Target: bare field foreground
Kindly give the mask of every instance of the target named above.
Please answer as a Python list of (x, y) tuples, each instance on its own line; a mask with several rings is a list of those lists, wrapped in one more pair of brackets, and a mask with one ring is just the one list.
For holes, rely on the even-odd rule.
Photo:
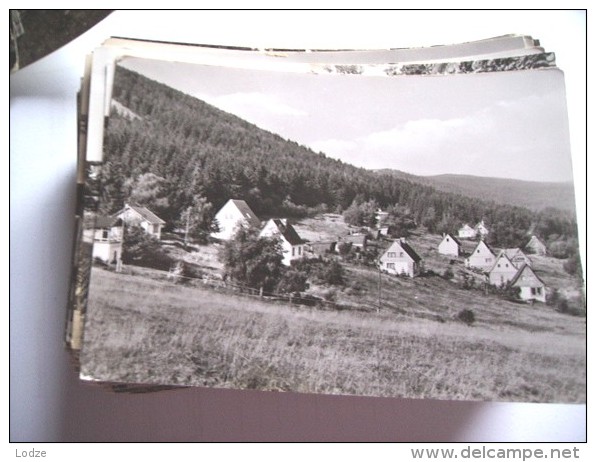
[(517, 304), (489, 298), (476, 310), (477, 321), (469, 327), (450, 314), (462, 306), (457, 291), (446, 283), (435, 290), (445, 316), (410, 314), (407, 281), (389, 308), (380, 311), (336, 310), (298, 306), (240, 295), (224, 294), (209, 288), (183, 286), (141, 275), (118, 274), (94, 267), (80, 371), (84, 377), (100, 381), (237, 388), (314, 393), (446, 399), (576, 403), (586, 401), (585, 319), (561, 314), (544, 305)]

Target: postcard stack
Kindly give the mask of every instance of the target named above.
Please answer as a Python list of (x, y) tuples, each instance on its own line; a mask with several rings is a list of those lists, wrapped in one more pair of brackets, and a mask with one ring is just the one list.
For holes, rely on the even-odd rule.
[(466, 43), (421, 48), (374, 50), (314, 50), (262, 49), (110, 39), (89, 56), (79, 95), (79, 153), (77, 227), (66, 338), (82, 380), (128, 391), (151, 391), (171, 387), (207, 387), (368, 396), (467, 400), (584, 403), (586, 399), (586, 302), (578, 239), (564, 77), (552, 54), (530, 36), (512, 35)]

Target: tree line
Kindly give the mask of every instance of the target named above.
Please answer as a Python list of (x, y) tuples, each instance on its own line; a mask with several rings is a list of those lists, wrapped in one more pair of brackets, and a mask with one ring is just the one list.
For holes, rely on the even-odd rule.
[(524, 246), (530, 231), (556, 247), (567, 257), (577, 246), (576, 221), (568, 213), (554, 209), (537, 212), (522, 208), (439, 191), (430, 186), (361, 168), (333, 159), (263, 129), (190, 96), (119, 66), (114, 79), (113, 98), (138, 116), (132, 117), (115, 112), (110, 116), (104, 141), (105, 163), (103, 168), (100, 210), (104, 213), (114, 213), (128, 200), (136, 201), (150, 208), (172, 226), (183, 226), (192, 210), (199, 216), (191, 220), (198, 235), (208, 231), (213, 214), (230, 198), (244, 199), (259, 216), (298, 216), (321, 211), (343, 212), (366, 203), (405, 214), (408, 218), (395, 226), (424, 226), (431, 232), (454, 232), (465, 222), (472, 224), (482, 219), (491, 227), (490, 242), (505, 247)]

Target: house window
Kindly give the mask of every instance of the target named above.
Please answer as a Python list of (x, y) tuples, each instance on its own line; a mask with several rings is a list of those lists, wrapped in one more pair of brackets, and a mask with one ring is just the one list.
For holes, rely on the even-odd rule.
[(399, 256), (402, 257), (404, 256), (404, 253), (402, 252), (401, 251)]
[(500, 268), (501, 266), (502, 265), (498, 264), (497, 267)]
[(296, 256), (295, 255), (295, 250), (296, 250), (293, 246), (292, 249), (292, 257)]
[(476, 252), (479, 253), (480, 253), (480, 250), (478, 248)]
[(395, 263), (387, 263), (387, 269), (395, 269)]
[(104, 229), (102, 232), (102, 238), (103, 240), (107, 240), (108, 238), (108, 230)]
[(447, 236), (446, 241), (446, 242), (450, 242), (450, 240)]
[(395, 258), (396, 256), (396, 252), (388, 252), (388, 258)]
[(536, 289), (536, 293), (537, 295), (541, 295), (542, 293), (542, 289), (541, 287), (537, 287)]
[(531, 295), (536, 295), (536, 288), (532, 287), (531, 290)]
[(486, 258), (485, 261), (487, 263), (489, 263), (493, 260), (490, 258)]
[(506, 264), (506, 268), (510, 267), (508, 266), (510, 265)]

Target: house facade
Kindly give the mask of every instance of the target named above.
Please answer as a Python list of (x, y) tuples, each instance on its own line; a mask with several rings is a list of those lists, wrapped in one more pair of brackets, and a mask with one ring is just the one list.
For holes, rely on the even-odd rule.
[(260, 232), (259, 237), (279, 237), (281, 241), (283, 256), (282, 264), (290, 266), (292, 261), (302, 258), (304, 256), (305, 242), (299, 236), (292, 225), (288, 224), (286, 219), (270, 219)]
[(121, 263), (123, 238), (123, 223), (121, 219), (107, 216), (97, 216), (95, 222), (92, 256), (99, 259), (108, 264), (115, 263), (118, 267)]
[(140, 226), (148, 234), (158, 239), (161, 239), (161, 235), (162, 229), (166, 222), (160, 218), (147, 208), (135, 205), (126, 204), (124, 208), (115, 214), (114, 217), (121, 219), (126, 226)]
[(379, 260), (379, 269), (390, 274), (401, 275), (405, 275), (410, 277), (414, 277), (420, 274), (422, 265), (422, 259), (402, 237), (401, 239), (395, 240), (383, 254)]
[(490, 232), (488, 228), (486, 226), (483, 220), (482, 220), (478, 223), (477, 223), (474, 229), (475, 231), (475, 235), (482, 239), (486, 237), (489, 233)]
[(443, 238), (438, 247), (438, 252), (443, 255), (454, 256), (458, 257), (461, 252), (461, 245), (460, 241), (455, 238), (450, 234), (444, 234)]
[(546, 302), (546, 286), (542, 280), (538, 277), (530, 266), (524, 264), (518, 271), (510, 283), (511, 287), (520, 287), (520, 299), (527, 301), (537, 300), (536, 301)]
[(490, 270), (494, 264), (496, 260), (495, 254), (488, 246), (485, 242), (481, 240), (470, 255), (465, 261), (465, 266), (468, 268), (474, 268), (486, 271)]
[(537, 236), (533, 235), (530, 240), (525, 246), (526, 250), (534, 254), (539, 255), (546, 255), (547, 251), (547, 247)]
[(215, 214), (215, 220), (218, 226), (218, 231), (211, 234), (215, 238), (223, 240), (230, 240), (238, 229), (240, 227), (260, 227), (260, 221), (244, 200), (235, 199), (231, 199)]
[(476, 230), (467, 224), (464, 224), (458, 231), (458, 236), (459, 238), (468, 239), (472, 239), (476, 237)]
[(488, 272), (488, 280), (490, 284), (498, 287), (507, 285), (515, 276), (518, 271), (518, 269), (503, 250), (498, 255), (494, 264)]

